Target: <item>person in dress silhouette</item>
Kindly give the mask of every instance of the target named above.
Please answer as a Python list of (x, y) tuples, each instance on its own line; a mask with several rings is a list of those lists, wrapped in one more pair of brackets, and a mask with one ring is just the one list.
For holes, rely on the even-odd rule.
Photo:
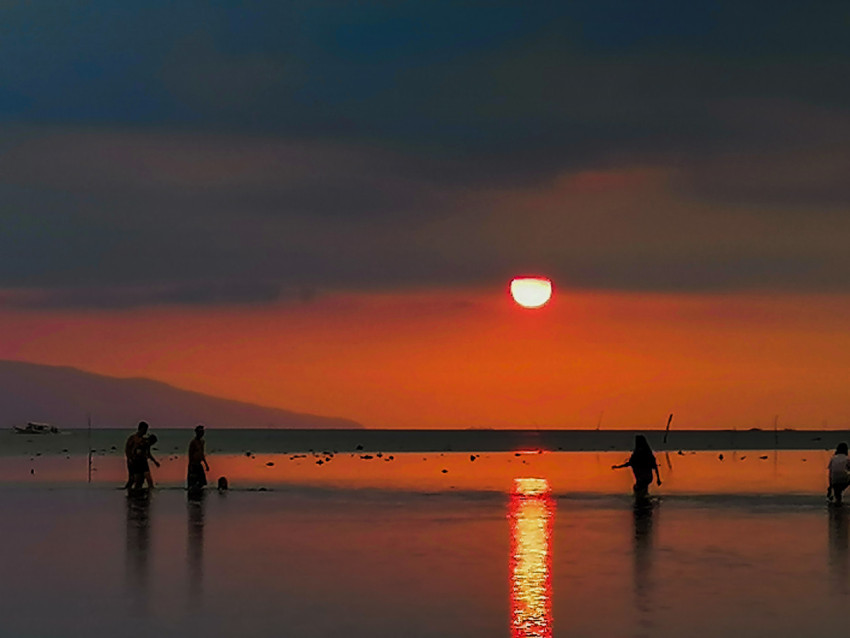
[(635, 496), (639, 498), (647, 498), (649, 494), (648, 489), (652, 481), (654, 472), (657, 482), (657, 486), (661, 486), (661, 481), (658, 466), (655, 457), (649, 444), (644, 435), (636, 435), (635, 440), (635, 447), (630, 457), (625, 463), (618, 465), (613, 465), (611, 469), (618, 469), (627, 467), (631, 467), (635, 478), (634, 491)]

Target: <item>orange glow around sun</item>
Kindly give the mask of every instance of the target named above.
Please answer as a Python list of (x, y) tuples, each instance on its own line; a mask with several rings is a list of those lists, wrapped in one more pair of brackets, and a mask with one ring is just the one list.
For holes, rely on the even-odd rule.
[(602, 429), (664, 427), (668, 414), (675, 411), (678, 428), (772, 428), (777, 414), (782, 428), (850, 427), (846, 398), (850, 337), (846, 327), (850, 298), (836, 295), (708, 295), (603, 293), (569, 289), (569, 303), (548, 304), (545, 312), (524, 311), (500, 287), (396, 293), (324, 294), (307, 303), (294, 302), (254, 307), (186, 308), (174, 307), (93, 312), (0, 309), (0, 358), (68, 366), (110, 376), (151, 378), (193, 391), (306, 413), (352, 418), (368, 427), (403, 428), (596, 428), (600, 421)]

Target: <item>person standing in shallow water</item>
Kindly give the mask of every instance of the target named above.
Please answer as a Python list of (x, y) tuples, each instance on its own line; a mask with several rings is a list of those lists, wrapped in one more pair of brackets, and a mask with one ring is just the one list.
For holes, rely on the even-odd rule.
[(135, 475), (133, 467), (136, 449), (143, 441), (149, 427), (148, 423), (144, 421), (140, 421), (137, 428), (137, 431), (129, 436), (125, 444), (125, 456), (128, 474), (128, 479), (123, 489), (129, 489), (133, 486)]
[(140, 442), (135, 447), (132, 461), (133, 481), (132, 490), (140, 492), (145, 482), (149, 490), (154, 488), (154, 483), (148, 462), (148, 460), (152, 461), (158, 468), (160, 464), (152, 455), (151, 448), (158, 440), (156, 435), (152, 434), (141, 438)]
[(195, 436), (189, 444), (188, 453), (187, 488), (191, 491), (202, 490), (207, 483), (205, 471), (209, 471), (209, 467), (205, 455), (205, 446), (204, 437), (205, 429), (203, 425), (199, 425), (195, 427)]
[(827, 493), (827, 497), (836, 505), (842, 505), (842, 493), (850, 484), (850, 458), (848, 458), (848, 443), (842, 442), (837, 445), (835, 452), (828, 465), (828, 475), (829, 485)]
[(648, 487), (652, 483), (653, 471), (657, 480), (657, 486), (661, 485), (660, 475), (656, 459), (648, 442), (644, 435), (636, 435), (635, 440), (635, 447), (628, 461), (620, 465), (613, 465), (611, 469), (618, 469), (627, 467), (631, 467), (635, 478), (634, 493), (636, 497), (643, 498), (648, 497)]

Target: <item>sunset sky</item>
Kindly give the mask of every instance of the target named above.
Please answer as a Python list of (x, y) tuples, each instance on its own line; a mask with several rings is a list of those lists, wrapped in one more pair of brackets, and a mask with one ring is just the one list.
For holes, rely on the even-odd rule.
[[(662, 427), (671, 411), (681, 427), (773, 427), (850, 427), (850, 82), (850, 5), (834, 2), (442, 2), (281, 1), (116, 3), (97, 0), (85, 3), (0, 3), (0, 358), (70, 366), (101, 374), (159, 379), (178, 387), (298, 411), (351, 418), (369, 427), (597, 427)], [(551, 277), (556, 295), (540, 310), (522, 310), (507, 295), (510, 278), (527, 272)]]

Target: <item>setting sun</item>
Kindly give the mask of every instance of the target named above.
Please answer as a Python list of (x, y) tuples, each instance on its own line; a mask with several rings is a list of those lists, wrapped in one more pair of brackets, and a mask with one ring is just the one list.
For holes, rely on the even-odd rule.
[(519, 277), (512, 280), (510, 286), (510, 291), (513, 298), (517, 304), (526, 308), (538, 308), (546, 304), (549, 300), (552, 294), (552, 285), (550, 280), (546, 278), (536, 277)]

